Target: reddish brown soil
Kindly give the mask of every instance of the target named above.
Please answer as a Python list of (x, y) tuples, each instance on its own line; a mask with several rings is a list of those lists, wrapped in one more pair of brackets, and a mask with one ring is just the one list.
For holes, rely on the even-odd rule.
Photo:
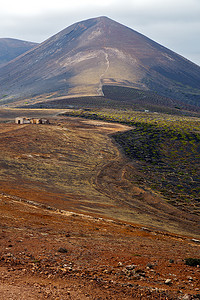
[[(65, 159), (59, 160), (57, 148), (65, 155), (63, 145), (59, 144), (66, 132), (63, 121), (53, 127), (19, 127), (11, 124), (1, 125), (1, 173), (0, 218), (0, 299), (141, 299), (198, 299), (200, 292), (200, 268), (187, 266), (184, 259), (189, 257), (200, 258), (200, 243), (194, 228), (198, 221), (195, 216), (180, 212), (163, 201), (159, 196), (132, 186), (124, 179), (127, 163), (113, 145), (107, 134), (125, 128), (115, 125), (98, 124), (70, 120), (68, 138), (77, 137), (76, 142), (67, 146), (73, 154), (73, 163), (69, 158), (65, 164)], [(66, 169), (75, 174), (70, 183), (64, 185), (58, 173), (51, 175), (51, 167), (54, 163), (64, 176)], [(97, 167), (86, 182), (78, 163), (81, 159), (81, 166), (95, 163)], [(43, 182), (40, 178), (40, 172), (33, 166), (39, 162), (44, 165), (49, 173)], [(50, 144), (49, 132), (53, 132), (50, 150), (43, 147), (37, 141), (38, 137)], [(103, 161), (92, 158), (92, 152), (86, 155), (86, 151), (97, 151), (99, 146)], [(24, 171), (24, 166), (38, 172), (28, 176)], [(135, 221), (141, 220), (141, 225), (134, 223), (134, 214), (141, 217)], [(82, 185), (82, 195), (78, 190), (76, 179)], [(97, 145), (92, 148), (90, 137), (96, 140)], [(125, 218), (125, 214), (129, 215), (132, 209), (133, 219)], [(53, 179), (58, 176), (60, 187)], [(81, 142), (87, 138), (87, 147)], [(135, 194), (134, 201), (130, 198), (133, 191)], [(20, 169), (15, 170), (13, 160)], [(188, 234), (183, 234), (184, 225)], [(71, 169), (71, 163), (78, 168)], [(21, 147), (21, 139), (25, 147)], [(72, 185), (74, 193), (69, 189)], [(142, 202), (145, 208), (142, 212)], [(152, 218), (152, 224), (147, 225)], [(152, 216), (158, 219), (153, 220)]]
[[(96, 218), (72, 213), (53, 211), (18, 201), (10, 197), (1, 196), (0, 205), (1, 220), (0, 225), (0, 273), (1, 277), (0, 290), (0, 299), (42, 299), (46, 298), (53, 299), (181, 299), (185, 295), (195, 295), (200, 293), (200, 268), (187, 266), (183, 260), (188, 257), (200, 257), (200, 245), (190, 238), (151, 230), (137, 225)], [(165, 283), (167, 279), (171, 279), (170, 285)], [(133, 270), (129, 270), (128, 266), (133, 264)]]

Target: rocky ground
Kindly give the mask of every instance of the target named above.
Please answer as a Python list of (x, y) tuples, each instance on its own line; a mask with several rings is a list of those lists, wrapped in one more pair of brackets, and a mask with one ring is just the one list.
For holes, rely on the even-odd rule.
[(200, 268), (196, 266), (187, 266), (184, 258), (200, 256), (200, 241), (187, 237), (154, 230), (136, 225), (69, 212), (60, 211), (25, 203), (8, 196), (0, 195), (0, 212), (1, 216), (0, 231), (0, 299), (110, 299), (200, 299)]

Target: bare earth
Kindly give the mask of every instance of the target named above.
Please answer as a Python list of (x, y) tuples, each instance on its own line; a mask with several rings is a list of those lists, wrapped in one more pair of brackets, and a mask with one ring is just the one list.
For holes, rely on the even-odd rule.
[(62, 120), (54, 119), (51, 125), (24, 125), (20, 126), (10, 123), (0, 124), (0, 270), (0, 299), (171, 299), (199, 299), (200, 291), (200, 267), (185, 266), (185, 257), (200, 257), (199, 226), (199, 219), (194, 215), (182, 211), (169, 205), (158, 195), (149, 190), (132, 185), (125, 175), (127, 168), (135, 167), (122, 156), (109, 134), (121, 130), (129, 130), (121, 125), (67, 118)]

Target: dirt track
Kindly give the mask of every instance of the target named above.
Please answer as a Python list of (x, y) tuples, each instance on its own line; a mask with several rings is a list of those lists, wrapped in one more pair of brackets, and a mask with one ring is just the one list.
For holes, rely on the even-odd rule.
[(197, 237), (200, 231), (198, 217), (180, 210), (170, 205), (158, 194), (157, 195), (150, 190), (132, 184), (129, 174), (131, 168), (131, 175), (138, 176), (133, 164), (123, 157), (113, 142), (109, 134), (130, 128), (119, 124), (113, 124), (96, 121), (67, 118), (62, 120), (54, 121), (53, 125), (45, 126), (26, 125), (20, 126), (13, 124), (1, 124), (0, 135), (1, 170), (0, 175), (1, 191), (9, 195), (42, 203), (58, 208), (98, 215), (141, 224), (183, 234), (191, 234)]
[[(95, 181), (97, 188), (109, 197), (115, 200), (118, 205), (125, 207), (136, 214), (135, 219), (138, 223), (145, 223), (147, 225), (156, 227), (181, 233), (192, 230), (194, 234), (200, 232), (199, 221), (198, 217), (182, 211), (174, 207), (163, 200), (161, 196), (157, 195), (150, 190), (141, 188), (132, 184), (127, 178), (126, 173), (128, 168), (132, 168), (132, 174), (134, 174), (134, 166), (128, 162), (126, 163), (122, 160), (118, 159), (108, 163), (99, 170)], [(126, 215), (126, 219), (131, 221), (131, 216), (130, 219)], [(160, 227), (160, 223), (162, 223), (162, 227)]]
[[(128, 176), (128, 170), (135, 167), (123, 157), (108, 135), (119, 130), (128, 130), (121, 125), (67, 118), (66, 120), (55, 121), (51, 126), (20, 126), (11, 124), (1, 125), (0, 140), (1, 167), (0, 180), (1, 187), (0, 202), (0, 273), (1, 277), (0, 290), (0, 299), (45, 299), (180, 299), (186, 295), (195, 295), (199, 293), (199, 268), (185, 266), (184, 259), (188, 257), (199, 257), (200, 253), (199, 243), (192, 241), (192, 237), (198, 238), (198, 221), (196, 216), (187, 214), (167, 204), (159, 195), (132, 185)], [(134, 265), (130, 271), (128, 265)], [(66, 252), (58, 251), (62, 248)], [(170, 278), (169, 284), (165, 283)]]

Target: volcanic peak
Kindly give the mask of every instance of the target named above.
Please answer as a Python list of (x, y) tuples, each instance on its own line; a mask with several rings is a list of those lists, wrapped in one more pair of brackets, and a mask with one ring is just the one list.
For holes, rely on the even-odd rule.
[(45, 41), (35, 48), (16, 59), (8, 65), (0, 69), (0, 85), (2, 93), (8, 96), (2, 100), (5, 102), (15, 101), (15, 99), (32, 98), (33, 96), (44, 95), (53, 93), (55, 97), (94, 96), (103, 95), (102, 87), (105, 85), (111, 85), (148, 90), (164, 96), (195, 105), (200, 107), (200, 67), (194, 64), (186, 59), (137, 32), (104, 16), (101, 16), (73, 24)]

